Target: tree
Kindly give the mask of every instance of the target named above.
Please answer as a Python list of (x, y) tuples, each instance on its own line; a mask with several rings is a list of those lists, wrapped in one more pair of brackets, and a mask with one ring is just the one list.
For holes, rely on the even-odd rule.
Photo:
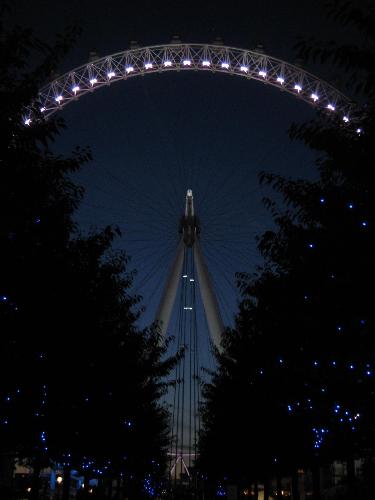
[[(330, 14), (343, 23), (355, 25), (359, 33), (357, 45), (336, 46), (333, 42), (320, 44), (309, 42), (300, 45), (302, 55), (332, 63), (343, 70), (352, 95), (364, 103), (348, 121), (338, 114), (321, 113), (311, 122), (291, 129), (292, 138), (304, 141), (307, 146), (320, 153), (317, 168), (319, 176), (318, 181), (294, 180), (275, 174), (261, 173), (261, 181), (273, 187), (281, 196), (286, 207), (280, 210), (274, 201), (265, 200), (276, 222), (276, 230), (267, 232), (259, 239), (259, 249), (266, 262), (254, 275), (238, 276), (243, 298), (235, 330), (224, 343), (224, 353), (219, 359), (219, 373), (207, 389), (207, 399), (204, 417), (206, 428), (202, 441), (202, 456), (208, 463), (212, 453), (209, 441), (215, 428), (219, 434), (223, 433), (223, 422), (218, 402), (228, 397), (227, 385), (233, 390), (236, 381), (240, 381), (231, 412), (224, 428), (234, 429), (249, 451), (255, 442), (247, 464), (265, 453), (268, 460), (262, 462), (264, 477), (271, 471), (270, 460), (277, 447), (280, 466), (291, 471), (297, 467), (343, 459), (351, 463), (355, 456), (374, 455), (374, 326), (373, 305), (374, 201), (375, 75), (375, 13), (373, 7), (363, 8), (351, 2), (333, 2)], [(239, 395), (249, 397), (256, 405), (256, 411), (247, 415), (246, 425), (238, 419), (241, 405)], [(229, 456), (233, 467), (234, 446), (221, 453), (221, 457)], [(275, 437), (269, 430), (277, 429)], [(270, 447), (267, 437), (272, 435)]]
[(1, 136), (0, 141), (0, 252), (0, 327), (1, 331), (0, 366), (0, 454), (10, 453), (31, 463), (34, 469), (31, 497), (38, 498), (40, 469), (49, 464), (61, 464), (67, 472), (74, 467), (88, 478), (118, 477), (138, 499), (157, 490), (165, 470), (168, 415), (159, 400), (165, 388), (163, 379), (173, 365), (174, 359), (162, 360), (166, 349), (154, 327), (140, 331), (136, 325), (139, 313), (135, 310), (140, 298), (129, 293), (134, 273), (128, 271), (129, 260), (124, 252), (114, 252), (111, 245), (118, 232), (111, 228), (85, 236), (80, 234), (73, 217), (84, 191), (71, 181), (70, 175), (90, 159), (89, 151), (77, 148), (70, 157), (57, 156), (51, 152), (50, 145), (64, 126), (60, 119), (44, 120), (37, 102), (37, 93), (70, 46), (75, 36), (74, 29), (51, 48), (35, 39), (31, 33), (17, 28), (7, 33), (1, 24), (0, 69)]
[[(38, 88), (54, 67), (56, 61), (65, 53), (70, 42), (69, 38), (60, 38), (52, 49), (33, 38), (27, 30), (15, 29), (9, 33), (5, 32), (2, 18), (1, 31), (1, 80), (0, 87), (1, 113), (0, 117), (2, 134), (0, 139), (1, 161), (0, 203), (1, 207), (1, 313), (1, 379), (2, 451), (21, 452), (38, 455), (38, 467), (44, 464), (44, 407), (46, 403), (43, 338), (53, 330), (53, 323), (43, 322), (43, 308), (47, 311), (53, 289), (52, 283), (58, 260), (65, 250), (74, 227), (72, 216), (83, 192), (70, 182), (69, 173), (76, 171), (89, 157), (89, 152), (77, 150), (70, 158), (55, 157), (49, 150), (48, 143), (57, 133), (62, 124), (57, 121), (44, 122), (37, 107), (32, 110), (36, 118), (33, 128), (25, 125), (25, 111), (37, 93)], [(30, 67), (30, 62), (36, 54), (44, 55), (42, 63), (37, 62)]]

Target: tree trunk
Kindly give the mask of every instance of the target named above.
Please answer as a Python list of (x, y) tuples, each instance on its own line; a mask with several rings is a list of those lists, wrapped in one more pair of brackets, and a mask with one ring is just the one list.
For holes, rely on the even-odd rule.
[(71, 481), (70, 468), (68, 467), (64, 467), (63, 475), (62, 492), (62, 500), (70, 500), (70, 491)]
[(85, 473), (87, 474), (84, 474), (84, 480), (83, 497), (84, 499), (88, 499), (90, 496), (89, 489), (90, 491), (90, 485), (89, 483), (90, 477), (89, 473)]
[(375, 497), (375, 465), (373, 457), (366, 457), (363, 467), (363, 480), (366, 487), (366, 493), (365, 498), (371, 499)]
[(110, 478), (109, 478), (107, 483), (108, 485), (107, 492), (107, 496), (109, 500), (112, 500), (113, 486), (113, 481), (112, 477)]
[(1, 495), (2, 495), (10, 500), (12, 499), (14, 495), (13, 491), (14, 481), (13, 481), (15, 465), (15, 455), (8, 453), (2, 453), (0, 456), (0, 483)]
[(122, 484), (121, 478), (118, 478), (116, 482), (116, 486), (115, 497), (114, 495), (115, 500), (120, 500), (122, 495), (121, 496)]
[(356, 483), (355, 470), (355, 466), (354, 457), (349, 457), (346, 462), (347, 466), (347, 479), (348, 495), (350, 498), (354, 498), (356, 493)]
[(312, 468), (312, 478), (313, 494), (312, 496), (313, 500), (320, 500), (321, 498), (320, 483), (320, 467), (318, 462), (314, 462)]
[(299, 483), (297, 471), (294, 471), (292, 477), (292, 499), (295, 500), (300, 500), (300, 496), (299, 487), (298, 483)]
[(278, 471), (277, 475), (277, 479), (276, 477), (277, 483), (277, 490), (276, 497), (278, 498), (282, 498), (282, 481), (280, 473)]
[(264, 479), (264, 500), (269, 500), (270, 492), (270, 481), (268, 477)]
[(99, 498), (100, 499), (104, 498), (105, 492), (105, 485), (104, 481), (102, 477), (99, 477), (97, 481), (97, 487), (96, 494)]
[(254, 486), (254, 500), (258, 500), (259, 491), (258, 490), (258, 481), (255, 481)]
[(40, 464), (38, 460), (36, 460), (33, 465), (33, 472), (31, 485), (31, 489), (30, 500), (38, 500), (39, 498), (40, 482), (40, 475), (41, 469)]

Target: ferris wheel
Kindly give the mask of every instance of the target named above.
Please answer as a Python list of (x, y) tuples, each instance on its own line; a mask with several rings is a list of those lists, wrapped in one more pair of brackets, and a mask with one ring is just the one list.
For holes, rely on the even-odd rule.
[[(110, 199), (111, 193), (106, 192), (106, 182), (109, 178), (123, 194), (125, 209), (114, 207), (111, 214), (127, 220), (124, 226), (130, 248), (133, 241), (133, 265), (139, 270), (135, 283), (136, 291), (142, 295), (153, 319), (157, 320), (164, 336), (173, 335), (171, 349), (185, 352), (174, 374), (174, 388), (167, 398), (171, 411), (170, 475), (172, 481), (194, 484), (194, 462), (197, 452), (197, 441), (200, 429), (199, 407), (201, 398), (202, 364), (209, 369), (213, 369), (212, 346), (220, 347), (220, 340), (226, 326), (230, 326), (237, 297), (234, 276), (235, 271), (246, 270), (248, 250), (237, 244), (238, 238), (252, 238), (262, 227), (262, 221), (250, 220), (248, 204), (257, 189), (250, 191), (248, 186), (230, 170), (223, 175), (220, 184), (216, 183), (216, 172), (212, 170), (209, 184), (200, 186), (198, 173), (178, 166), (173, 173), (160, 171), (152, 173), (162, 185), (165, 195), (162, 201), (153, 188), (140, 199), (139, 189), (134, 184), (134, 171), (123, 179), (105, 165), (102, 172), (103, 182), (97, 189)], [(62, 110), (68, 105), (98, 90), (135, 77), (170, 72), (192, 72), (237, 76), (276, 88), (336, 118), (346, 127), (355, 126), (355, 107), (352, 101), (331, 85), (299, 67), (259, 52), (220, 45), (173, 43), (165, 45), (137, 47), (91, 61), (59, 77), (41, 89), (36, 105), (46, 118)], [(240, 218), (246, 218), (247, 223), (234, 224), (229, 199), (234, 190), (242, 197)], [(31, 125), (35, 118), (30, 110), (24, 117), (25, 125)], [(158, 225), (154, 221), (155, 213), (161, 205)], [(133, 120), (130, 114), (124, 120)]]

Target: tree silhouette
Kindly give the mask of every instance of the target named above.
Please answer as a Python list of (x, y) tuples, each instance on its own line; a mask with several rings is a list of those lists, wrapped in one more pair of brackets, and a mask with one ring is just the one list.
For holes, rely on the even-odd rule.
[[(51, 143), (64, 126), (60, 119), (44, 120), (37, 102), (37, 93), (73, 42), (77, 30), (71, 30), (51, 48), (34, 38), (32, 33), (17, 28), (8, 33), (2, 21), (0, 39), (0, 100), (1, 106), (0, 167), (0, 330), (0, 455), (26, 460), (34, 469), (30, 498), (38, 498), (41, 468), (49, 465), (64, 467), (67, 484), (72, 467), (85, 475), (84, 495), (88, 488), (88, 479), (98, 478), (99, 488), (104, 480), (118, 479), (122, 489), (140, 498), (158, 490), (165, 473), (168, 414), (159, 401), (166, 387), (163, 381), (175, 361), (164, 356), (166, 348), (154, 327), (144, 330), (137, 328), (140, 298), (130, 293), (133, 276), (126, 253), (112, 251), (112, 244), (119, 231), (110, 228), (84, 236), (79, 232), (73, 217), (83, 195), (83, 189), (72, 182), (71, 176), (90, 159), (90, 151), (77, 148), (69, 157), (58, 156), (51, 151)], [(11, 495), (3, 480), (4, 495)], [(65, 499), (69, 492), (65, 486)]]
[[(332, 2), (331, 15), (344, 24), (351, 23), (358, 29), (358, 44), (346, 46), (308, 41), (300, 44), (300, 51), (303, 56), (334, 64), (343, 71), (349, 88), (360, 104), (353, 116), (343, 117), (338, 113), (321, 112), (312, 122), (291, 128), (291, 138), (301, 140), (320, 155), (317, 164), (318, 180), (289, 179), (277, 174), (262, 173), (259, 179), (281, 195), (283, 206), (269, 199), (264, 200), (274, 218), (276, 229), (263, 234), (259, 240), (259, 249), (265, 261), (254, 275), (239, 275), (242, 299), (235, 329), (225, 337), (223, 354), (218, 355), (219, 371), (206, 389), (206, 404), (203, 413), (205, 428), (201, 441), (201, 465), (208, 472), (218, 471), (221, 478), (232, 470), (234, 480), (240, 481), (243, 473), (248, 481), (284, 473), (293, 474), (297, 468), (312, 467), (339, 459), (348, 461), (348, 481), (353, 480), (353, 459), (359, 456), (372, 460), (374, 448), (374, 333), (373, 298), (374, 268), (371, 260), (374, 250), (374, 107), (375, 15), (373, 6), (359, 8), (351, 2)], [(315, 481), (314, 496), (319, 497), (318, 481)], [(221, 445), (219, 458), (215, 437)]]

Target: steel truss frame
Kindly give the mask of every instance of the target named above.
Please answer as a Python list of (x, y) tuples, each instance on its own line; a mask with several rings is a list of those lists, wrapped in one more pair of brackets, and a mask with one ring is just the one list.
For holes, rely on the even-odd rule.
[[(48, 117), (82, 96), (99, 88), (110, 85), (115, 82), (137, 76), (172, 71), (202, 71), (240, 76), (276, 87), (320, 109), (327, 109), (327, 112), (336, 113), (347, 123), (350, 119), (351, 112), (355, 110), (355, 104), (341, 92), (330, 84), (297, 66), (259, 52), (220, 45), (180, 43), (169, 44), (130, 49), (91, 61), (57, 78), (40, 90), (38, 106), (43, 114)], [(33, 120), (30, 115), (24, 119), (29, 123)]]

